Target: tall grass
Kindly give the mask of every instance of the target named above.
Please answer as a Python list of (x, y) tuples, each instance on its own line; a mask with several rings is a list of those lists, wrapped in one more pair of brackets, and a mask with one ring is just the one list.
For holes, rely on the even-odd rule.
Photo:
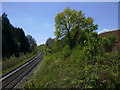
[(8, 58), (4, 58), (4, 60), (2, 60), (2, 74), (4, 74), (17, 67), (21, 65), (32, 58), (36, 56), (35, 54), (31, 53), (27, 53), (26, 55), (22, 54), (21, 53), (20, 57), (14, 57)]

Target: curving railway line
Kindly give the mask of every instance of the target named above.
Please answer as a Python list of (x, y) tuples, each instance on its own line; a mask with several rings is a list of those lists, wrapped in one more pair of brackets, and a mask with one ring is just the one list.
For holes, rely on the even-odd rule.
[(2, 87), (0, 87), (0, 90), (3, 89), (1, 90), (10, 89), (14, 89), (14, 88), (27, 74), (41, 61), (44, 56), (44, 53), (41, 51), (39, 55), (35, 57), (23, 64), (17, 68), (16, 68), (8, 73), (2, 76), (2, 78), (0, 78), (0, 84), (2, 84)]

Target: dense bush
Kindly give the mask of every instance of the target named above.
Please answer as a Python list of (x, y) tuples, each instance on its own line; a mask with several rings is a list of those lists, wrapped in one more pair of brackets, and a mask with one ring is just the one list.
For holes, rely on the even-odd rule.
[(110, 51), (112, 51), (112, 46), (114, 45), (116, 38), (116, 37), (112, 35), (109, 35), (107, 36), (102, 39), (103, 41), (102, 42), (104, 47), (107, 52)]
[[(64, 47), (61, 51), (54, 53), (50, 53), (45, 56), (45, 59), (42, 64), (39, 71), (32, 77), (26, 85), (25, 88), (82, 88), (80, 89), (89, 88), (110, 88), (115, 89), (117, 84), (118, 84), (118, 73), (117, 75), (118, 66), (120, 62), (119, 61), (120, 55), (119, 57), (118, 52), (103, 52), (105, 53), (99, 55), (99, 54), (94, 55), (94, 57), (89, 55), (85, 54), (87, 52), (83, 52), (84, 50), (84, 48), (80, 47), (80, 45), (76, 46), (72, 51), (69, 47), (69, 46)], [(39, 77), (40, 76), (42, 77)]]

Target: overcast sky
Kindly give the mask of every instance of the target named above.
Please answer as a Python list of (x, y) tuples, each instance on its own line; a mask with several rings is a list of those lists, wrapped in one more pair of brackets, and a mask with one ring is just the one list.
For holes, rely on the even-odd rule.
[(26, 35), (29, 34), (33, 36), (37, 42), (38, 45), (46, 42), (46, 41), (49, 37), (53, 38), (55, 37), (53, 32), (55, 31), (55, 27), (54, 26), (55, 24), (54, 19), (56, 15), (57, 14), (63, 11), (66, 7), (70, 7), (71, 9), (82, 10), (86, 17), (93, 17), (95, 21), (95, 23), (99, 25), (97, 32), (101, 32), (109, 30), (118, 29), (118, 3), (116, 2), (75, 2), (54, 2), (2, 2), (2, 12), (4, 12), (9, 15), (8, 16), (8, 17), (12, 25), (16, 27), (22, 27)]

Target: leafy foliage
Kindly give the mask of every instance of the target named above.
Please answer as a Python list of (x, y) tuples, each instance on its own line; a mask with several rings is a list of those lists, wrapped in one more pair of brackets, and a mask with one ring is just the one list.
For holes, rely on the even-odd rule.
[(97, 29), (98, 25), (93, 23), (95, 22), (94, 21), (92, 17), (88, 17), (86, 18), (82, 12), (83, 11), (77, 11), (73, 9), (72, 11), (70, 8), (66, 8), (64, 11), (56, 15), (55, 22), (56, 24), (55, 25), (56, 29), (55, 34), (57, 40), (64, 38), (67, 38), (68, 42), (70, 47), (73, 48), (77, 40), (79, 40), (78, 38), (81, 34), (82, 29), (84, 32), (91, 32)]
[(115, 36), (109, 35), (103, 38), (103, 45), (106, 51), (109, 52), (107, 51), (112, 51), (112, 46), (114, 45), (116, 38)]
[[(97, 55), (94, 57), (90, 57), (83, 52), (84, 51), (84, 47), (83, 49), (78, 46), (72, 50), (70, 50), (69, 46), (67, 46), (62, 49), (62, 50), (55, 53), (50, 53), (45, 56), (45, 59), (41, 65), (38, 72), (31, 77), (29, 81), (26, 83), (25, 88), (79, 88), (83, 89), (88, 88), (110, 88), (115, 89), (118, 81), (117, 74), (117, 70), (119, 61), (118, 57), (120, 58), (118, 54), (113, 52), (109, 53), (105, 52), (101, 55)], [(93, 60), (96, 59), (96, 61)], [(108, 57), (110, 58), (105, 58)]]

